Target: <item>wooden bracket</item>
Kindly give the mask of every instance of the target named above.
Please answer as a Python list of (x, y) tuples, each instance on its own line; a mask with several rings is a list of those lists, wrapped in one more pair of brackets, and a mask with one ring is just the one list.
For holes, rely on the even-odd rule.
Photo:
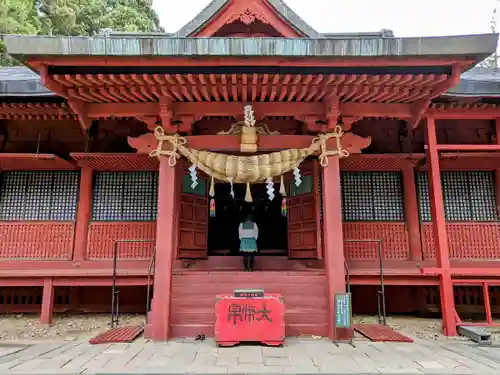
[(178, 131), (179, 132), (184, 133), (188, 133), (192, 131), (193, 123), (200, 120), (202, 116), (188, 115), (182, 115), (184, 116), (180, 116), (180, 118), (181, 124), (177, 125)]
[(320, 120), (319, 116), (315, 115), (308, 115), (304, 116), (299, 116), (295, 118), (305, 124), (308, 131), (317, 133), (326, 131), (327, 126), (328, 125), (316, 123)]
[(86, 103), (85, 103), (81, 101), (72, 100), (68, 100), (68, 105), (71, 109), (77, 116), (80, 124), (83, 131), (84, 135), (88, 136), (88, 131), (90, 128), (92, 124), (92, 120), (89, 116), (88, 118), (86, 107)]
[(172, 106), (170, 98), (166, 97), (161, 97), (159, 103), (159, 116), (161, 120), (161, 125), (167, 133), (176, 133), (177, 129), (172, 123), (173, 119), (173, 115)]
[(140, 115), (135, 117), (142, 122), (146, 124), (149, 131), (154, 131), (155, 127), (157, 126), (158, 120), (157, 116), (140, 116)]
[(336, 90), (328, 96), (325, 101), (325, 115), (327, 123), (327, 129), (334, 129), (338, 124), (340, 113), (340, 99), (338, 95)]
[(69, 99), (68, 93), (66, 88), (61, 84), (52, 80), (49, 75), (48, 71), (48, 67), (45, 65), (40, 65), (39, 69), (40, 79), (42, 84), (47, 88), (62, 97), (66, 99)]
[(424, 101), (419, 101), (414, 103), (410, 105), (410, 111), (411, 117), (407, 120), (408, 126), (409, 131), (410, 131), (417, 128), (420, 122), (424, 116), (426, 111), (427, 111), (431, 103), (431, 100), (422, 100)]
[(349, 117), (342, 117), (342, 121), (341, 123), (343, 131), (346, 132), (351, 130), (353, 124), (363, 118), (361, 117), (347, 116)]

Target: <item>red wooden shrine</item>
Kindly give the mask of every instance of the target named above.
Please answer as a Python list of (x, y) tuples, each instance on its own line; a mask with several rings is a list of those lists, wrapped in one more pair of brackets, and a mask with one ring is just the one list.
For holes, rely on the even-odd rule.
[[(391, 32), (337, 35), (318, 33), (280, 0), (230, 0), (215, 2), (174, 35), (99, 35), (92, 38), (4, 36), (7, 51), (27, 67), (9, 69), (0, 91), (0, 312), (39, 312), (41, 323), (50, 324), (54, 312), (109, 312), (114, 246), (118, 246), (117, 278), (121, 312), (145, 312), (148, 285), (153, 291), (146, 332), (154, 340), (215, 333), (214, 296), (231, 294), (235, 288), (260, 288), (283, 297), (286, 336), (315, 335), (334, 337), (333, 296), (345, 291), (348, 269), (354, 313), (374, 313), (383, 263), (388, 313), (442, 314), (444, 333), (455, 336), (459, 315), (482, 312), (488, 325), (499, 312), (500, 200), (500, 87), (491, 79), (486, 95), (473, 66), (496, 50), (497, 38), (495, 34), (436, 38), (395, 38)], [(190, 148), (240, 155), (240, 136), (229, 129), (243, 118), (243, 106), (251, 104), (261, 129), (258, 138), (258, 153), (294, 148), (308, 148), (319, 133), (329, 133), (339, 124), (344, 134), (341, 141), (349, 156), (310, 157), (300, 165), (301, 185), (295, 187), (292, 173), (285, 174), (286, 216), (281, 215), (279, 181), (274, 181), (275, 200), (269, 200), (264, 184), (252, 186), (253, 203), (261, 234), (255, 272), (245, 273), (234, 244), (234, 226), (241, 220), (244, 190), (235, 185), (233, 199), (227, 184), (215, 183), (215, 216), (210, 216), (209, 178), (199, 171), (195, 188), (187, 160), (179, 159), (174, 167), (168, 157), (153, 158), (148, 154), (158, 146), (152, 130), (160, 125), (167, 134), (181, 134)], [(337, 338), (351, 334), (338, 328)], [(336, 147), (333, 138), (326, 148)]]

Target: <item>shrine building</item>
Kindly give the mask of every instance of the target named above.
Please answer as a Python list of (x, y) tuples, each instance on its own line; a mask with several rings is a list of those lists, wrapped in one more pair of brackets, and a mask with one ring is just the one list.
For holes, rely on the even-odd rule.
[[(156, 340), (214, 334), (214, 297), (241, 288), (258, 288), (284, 296), (286, 335), (334, 336), (334, 294), (351, 290), (354, 314), (376, 314), (380, 292), (384, 291), (386, 314), (442, 315), (444, 334), (455, 335), (460, 318), (473, 313), (484, 317), (478, 324), (492, 325), (494, 316), (500, 313), (500, 84), (494, 72), (474, 67), (497, 49), (497, 34), (412, 38), (396, 38), (391, 31), (354, 34), (320, 34), (280, 0), (214, 0), (196, 17), (175, 34), (109, 33), (92, 37), (4, 36), (7, 52), (25, 67), (0, 68), (0, 312), (39, 313), (41, 322), (49, 325), (55, 312), (110, 312), (113, 280), (118, 291), (120, 312), (147, 313), (146, 336)], [(258, 251), (254, 272), (243, 272), (237, 227), (247, 213), (252, 213), (259, 228)], [(339, 337), (350, 336), (350, 330), (340, 330)]]

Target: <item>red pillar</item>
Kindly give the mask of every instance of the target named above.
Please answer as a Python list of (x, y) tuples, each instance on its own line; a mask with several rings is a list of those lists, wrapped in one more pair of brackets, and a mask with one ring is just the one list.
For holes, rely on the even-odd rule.
[(404, 169), (402, 173), (403, 179), (403, 189), (405, 210), (405, 214), (408, 236), (409, 241), (410, 259), (418, 261), (423, 259), (422, 256), (421, 228), (419, 219), (418, 204), (415, 179), (415, 173), (413, 167), (409, 167)]
[(448, 240), (445, 217), (443, 196), (440, 176), (439, 159), (437, 147), (437, 143), (435, 121), (433, 117), (427, 117), (427, 130), (426, 135), (428, 148), (427, 153), (429, 190), (431, 201), (431, 206), (433, 230), (437, 261), (438, 266), (441, 270), (440, 279), (440, 295), (444, 334), (448, 336), (454, 336), (457, 334), (454, 314), (454, 298), (450, 267)]
[(332, 339), (348, 339), (351, 333), (345, 329), (337, 329), (335, 333), (334, 304), (334, 297), (335, 293), (341, 293), (345, 292), (344, 244), (343, 237), (341, 202), (340, 168), (338, 156), (328, 156), (328, 167), (322, 168), (323, 202), (324, 228), (324, 254), (328, 285), (329, 318), (329, 337)]
[(78, 261), (85, 261), (89, 224), (91, 217), (92, 194), (93, 180), (93, 173), (92, 168), (84, 167), (81, 172), (79, 194), (79, 198), (76, 218), (75, 229), (74, 243), (73, 260)]
[(320, 168), (319, 161), (314, 159), (313, 163), (313, 167), (314, 189), (313, 187), (315, 209), (316, 225), (316, 237), (317, 255), (317, 259), (323, 259), (323, 253), (322, 234), (321, 236), (322, 230), (322, 225), (320, 211), (320, 201), (319, 197), (320, 191), (319, 183), (320, 179), (319, 178), (321, 173)]
[(167, 156), (161, 156), (160, 159), (158, 191), (158, 204), (156, 244), (156, 254), (154, 278), (154, 292), (148, 322), (147, 337), (156, 341), (165, 341), (169, 339), (170, 317), (171, 289), (173, 256), (177, 233), (175, 231), (174, 211), (176, 207), (176, 191), (177, 187), (176, 172), (176, 168), (169, 166)]
[[(497, 168), (495, 171), (495, 179), (496, 195), (497, 211), (500, 215), (500, 169)], [(495, 120), (496, 134), (496, 142), (499, 146), (500, 144), (500, 118), (496, 118)]]
[(49, 325), (52, 323), (53, 312), (54, 298), (54, 293), (53, 278), (45, 278), (44, 281), (43, 290), (41, 311), (40, 320), (40, 324)]

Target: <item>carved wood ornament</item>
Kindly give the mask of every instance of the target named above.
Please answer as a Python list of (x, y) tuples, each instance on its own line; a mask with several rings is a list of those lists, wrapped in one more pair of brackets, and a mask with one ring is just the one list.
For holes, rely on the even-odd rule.
[(236, 21), (239, 21), (246, 25), (249, 25), (253, 23), (257, 20), (265, 24), (269, 24), (269, 21), (261, 14), (252, 10), (252, 9), (248, 8), (244, 8), (240, 13), (237, 13), (233, 15), (226, 20), (226, 24), (230, 24)]

